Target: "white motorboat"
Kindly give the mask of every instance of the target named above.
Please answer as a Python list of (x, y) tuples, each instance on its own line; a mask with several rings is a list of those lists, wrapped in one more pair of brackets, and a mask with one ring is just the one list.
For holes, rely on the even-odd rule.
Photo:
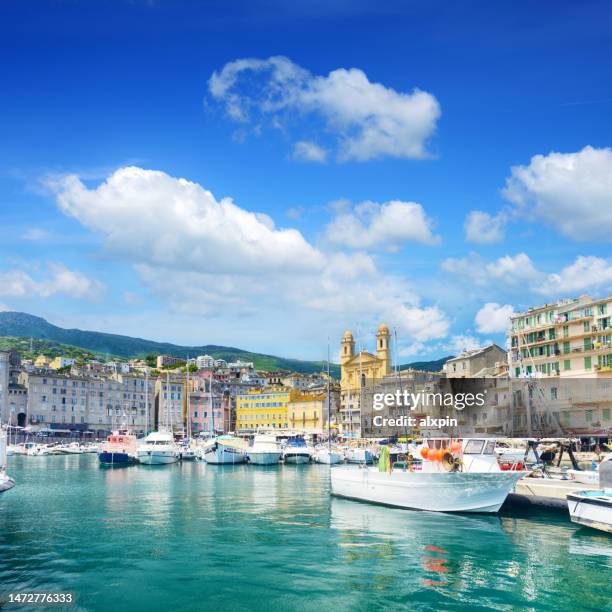
[(15, 484), (14, 480), (9, 477), (6, 473), (7, 455), (7, 435), (4, 430), (0, 429), (0, 493), (11, 489)]
[(27, 442), (24, 444), (25, 452), (26, 456), (40, 456), (47, 455), (51, 454), (50, 448), (45, 445), (38, 444), (34, 442)]
[(343, 463), (345, 459), (344, 454), (340, 451), (333, 448), (329, 448), (325, 446), (321, 446), (315, 449), (314, 458), (317, 463), (332, 465)]
[(237, 464), (246, 462), (247, 454), (242, 440), (230, 435), (224, 435), (218, 437), (209, 443), (205, 449), (204, 454), (205, 461), (210, 464)]
[[(583, 484), (596, 485), (599, 483), (599, 471), (601, 464), (594, 469), (590, 470), (584, 470), (568, 469), (564, 472), (570, 480)], [(601, 462), (612, 462), (612, 457), (608, 456)]]
[(607, 532), (612, 534), (612, 461), (606, 461), (599, 465), (599, 482), (602, 489), (575, 492), (567, 495), (568, 508), (572, 522)]
[(252, 446), (247, 449), (248, 462), (255, 465), (271, 465), (278, 464), (282, 454), (282, 450), (274, 435), (258, 434), (254, 438)]
[(157, 431), (149, 434), (144, 440), (142, 444), (137, 447), (137, 458), (140, 463), (148, 465), (158, 465), (169, 464), (177, 462), (179, 458), (178, 451), (171, 433), (164, 431)]
[(346, 450), (346, 460), (348, 463), (365, 464), (371, 464), (373, 461), (373, 455), (371, 451), (367, 449), (363, 448), (353, 448), (351, 447)]
[(180, 444), (178, 447), (179, 459), (182, 461), (194, 461), (197, 459), (197, 455), (196, 451), (192, 448), (190, 444), (186, 443), (187, 444)]
[(516, 483), (525, 473), (514, 471), (501, 471), (495, 453), (495, 439), (468, 439), (452, 442), (448, 440), (428, 440), (419, 450), (424, 460), (420, 465), (404, 470), (391, 470), (389, 457), (387, 449), (382, 451), (378, 467), (365, 467), (337, 466), (331, 469), (331, 493), (336, 496), (408, 509), (447, 512), (466, 512), (493, 513), (497, 512)]
[(303, 437), (295, 436), (287, 440), (287, 443), (283, 450), (283, 459), (285, 463), (298, 464), (310, 463), (312, 455), (311, 449), (307, 446)]

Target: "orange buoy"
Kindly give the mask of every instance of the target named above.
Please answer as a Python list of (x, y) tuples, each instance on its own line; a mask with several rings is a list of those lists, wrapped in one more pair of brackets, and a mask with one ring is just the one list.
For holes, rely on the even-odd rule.
[(453, 452), (457, 453), (461, 451), (462, 450), (462, 446), (460, 442), (455, 442), (451, 444), (450, 450)]
[(424, 446), (424, 447), (421, 448), (420, 453), (421, 457), (424, 459), (428, 459), (429, 452), (429, 448)]
[(442, 448), (443, 449), (439, 449), (437, 453), (437, 460), (438, 462), (442, 462), (443, 459), (446, 452), (446, 449)]

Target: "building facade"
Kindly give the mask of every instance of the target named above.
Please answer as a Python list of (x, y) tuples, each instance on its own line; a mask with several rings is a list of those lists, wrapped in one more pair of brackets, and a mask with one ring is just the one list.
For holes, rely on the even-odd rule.
[(253, 389), (236, 396), (236, 432), (241, 433), (255, 432), (259, 430), (285, 430), (289, 429), (288, 410), (288, 405), (295, 393), (290, 389), (280, 386), (275, 386), (259, 389)]
[(381, 324), (376, 333), (376, 349), (375, 354), (365, 351), (361, 346), (359, 353), (355, 353), (355, 342), (351, 332), (346, 330), (341, 342), (341, 355), (340, 359), (341, 373), (340, 406), (337, 418), (340, 432), (360, 437), (361, 405), (365, 393), (391, 372), (390, 330), (385, 324)]
[(9, 422), (9, 374), (10, 362), (9, 360), (10, 356), (8, 352), (0, 351), (0, 422), (5, 423)]

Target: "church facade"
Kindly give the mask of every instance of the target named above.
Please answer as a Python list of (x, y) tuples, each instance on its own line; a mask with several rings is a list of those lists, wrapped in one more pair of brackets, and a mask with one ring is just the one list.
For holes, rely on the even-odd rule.
[(345, 332), (341, 341), (341, 355), (340, 359), (341, 371), (341, 380), (339, 420), (339, 431), (344, 434), (352, 434), (358, 438), (361, 433), (361, 406), (367, 390), (391, 373), (392, 365), (389, 328), (384, 323), (379, 326), (376, 335), (376, 348), (374, 353), (366, 351), (362, 346), (357, 354), (355, 350), (355, 341), (350, 331)]

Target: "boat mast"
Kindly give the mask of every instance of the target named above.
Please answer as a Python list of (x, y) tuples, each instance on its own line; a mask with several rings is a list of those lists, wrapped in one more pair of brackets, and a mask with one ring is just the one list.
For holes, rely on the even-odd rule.
[(211, 431), (213, 438), (215, 434), (214, 421), (213, 403), (212, 396), (212, 373), (211, 371), (209, 382), (209, 403), (210, 415)]
[(145, 424), (145, 437), (149, 432), (149, 412), (148, 389), (148, 366), (145, 372), (145, 407), (146, 411)]
[[(328, 425), (328, 449), (329, 455), (331, 458), (331, 407), (330, 384), (330, 340), (328, 335), (327, 358), (327, 401), (328, 419), (327, 417)], [(331, 459), (330, 464), (331, 466)]]

